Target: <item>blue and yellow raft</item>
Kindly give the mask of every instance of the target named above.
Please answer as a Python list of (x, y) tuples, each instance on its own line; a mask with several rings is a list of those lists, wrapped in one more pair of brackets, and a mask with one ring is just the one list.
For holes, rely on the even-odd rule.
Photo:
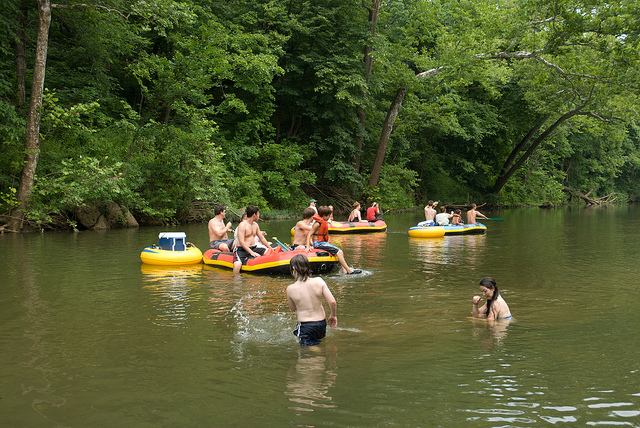
[(408, 232), (410, 237), (429, 238), (457, 235), (484, 234), (487, 228), (483, 223), (476, 223), (474, 224), (453, 225), (441, 226), (421, 226), (419, 225), (411, 227)]

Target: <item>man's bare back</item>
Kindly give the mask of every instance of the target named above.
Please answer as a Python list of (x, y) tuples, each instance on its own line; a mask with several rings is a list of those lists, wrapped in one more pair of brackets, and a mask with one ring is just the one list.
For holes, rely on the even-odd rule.
[(485, 219), (487, 218), (485, 215), (476, 210), (476, 204), (472, 204), (471, 209), (467, 211), (467, 224), (476, 224), (476, 217), (479, 216)]

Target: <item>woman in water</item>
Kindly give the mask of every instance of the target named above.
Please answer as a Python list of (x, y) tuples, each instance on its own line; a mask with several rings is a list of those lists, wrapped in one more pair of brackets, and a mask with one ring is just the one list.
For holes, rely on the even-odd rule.
[(362, 221), (361, 216), (361, 207), (360, 203), (356, 201), (356, 202), (353, 203), (353, 209), (350, 214), (347, 221), (352, 222), (356, 221), (360, 222)]
[(505, 300), (501, 297), (496, 283), (494, 279), (490, 277), (485, 277), (480, 281), (479, 286), (481, 292), (486, 300), (486, 304), (479, 308), (478, 306), (483, 297), (479, 296), (474, 296), (472, 300), (473, 304), (473, 316), (477, 317), (484, 316), (489, 320), (511, 319), (511, 313)]

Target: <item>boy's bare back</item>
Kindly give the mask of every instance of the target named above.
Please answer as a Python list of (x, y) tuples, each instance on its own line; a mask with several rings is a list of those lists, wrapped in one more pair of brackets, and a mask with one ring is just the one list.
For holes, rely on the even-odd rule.
[[(309, 278), (305, 281), (297, 281), (293, 284), (287, 287), (287, 296), (290, 309), (296, 311), (298, 322), (325, 320), (326, 314), (322, 302), (323, 297), (326, 299), (330, 306), (335, 305), (335, 300), (324, 280), (321, 278)], [(337, 319), (335, 319), (335, 325), (331, 325), (333, 320), (330, 318), (330, 325), (333, 329), (337, 323)]]

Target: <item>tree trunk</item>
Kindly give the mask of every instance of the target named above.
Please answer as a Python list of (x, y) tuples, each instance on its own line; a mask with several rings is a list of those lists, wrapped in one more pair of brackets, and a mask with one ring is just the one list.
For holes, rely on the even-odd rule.
[(26, 102), (26, 41), (25, 32), (27, 16), (27, 8), (24, 0), (20, 3), (18, 22), (15, 32), (16, 38), (15, 44), (16, 64), (17, 86), (17, 99), (19, 104), (22, 105)]
[(29, 197), (33, 187), (40, 149), (39, 131), (40, 125), (43, 89), (44, 85), (48, 44), (48, 38), (51, 19), (51, 7), (50, 0), (38, 0), (38, 7), (39, 19), (33, 75), (30, 104), (27, 119), (25, 160), (17, 196), (19, 206), (13, 213), (9, 228), (16, 230), (21, 228)]
[[(543, 141), (549, 137), (555, 129), (567, 120), (581, 112), (581, 111), (585, 106), (584, 104), (571, 110), (560, 117), (556, 121), (534, 140), (527, 151), (507, 170), (502, 173), (501, 174), (496, 181), (492, 190), (492, 194), (498, 194), (511, 177), (535, 151)], [(514, 154), (511, 155), (515, 158)]]
[[(361, 154), (363, 146), (363, 134), (365, 126), (366, 114), (363, 107), (358, 110), (358, 117), (360, 128), (357, 134), (355, 144), (356, 148), (356, 152), (353, 158), (353, 164), (356, 172), (360, 172), (361, 158)], [(370, 31), (372, 39), (376, 35), (380, 4), (382, 0), (374, 0), (369, 8), (369, 23), (371, 27)], [(364, 56), (363, 60), (365, 67), (365, 81), (369, 82), (372, 71), (372, 60), (371, 53), (373, 50), (372, 46), (366, 45), (364, 49)], [(362, 98), (366, 99), (368, 95), (365, 91)]]
[(563, 191), (567, 193), (571, 196), (574, 195), (583, 200), (588, 206), (595, 205), (599, 205), (610, 202), (615, 193), (610, 194), (602, 198), (594, 199), (590, 197), (590, 196), (594, 189), (592, 189), (584, 195), (579, 189), (572, 189), (565, 185), (563, 185)]
[(501, 175), (506, 174), (512, 166), (520, 152), (523, 151), (527, 144), (539, 130), (549, 118), (549, 115), (545, 115), (527, 134), (521, 141), (518, 146), (514, 148), (508, 158), (505, 162), (501, 171)]
[[(371, 189), (377, 186), (381, 169), (388, 144), (390, 135), (403, 102), (404, 97), (409, 90), (405, 88), (398, 89), (389, 109), (383, 126), (374, 163), (372, 168), (371, 175), (368, 185)], [(415, 78), (426, 78), (438, 74), (445, 67), (439, 67), (416, 74)]]
[(378, 149), (374, 161), (369, 182), (368, 187), (373, 188), (377, 187), (380, 174), (391, 133), (405, 96), (408, 90), (405, 88), (401, 88), (397, 90), (384, 122), (378, 146)]

